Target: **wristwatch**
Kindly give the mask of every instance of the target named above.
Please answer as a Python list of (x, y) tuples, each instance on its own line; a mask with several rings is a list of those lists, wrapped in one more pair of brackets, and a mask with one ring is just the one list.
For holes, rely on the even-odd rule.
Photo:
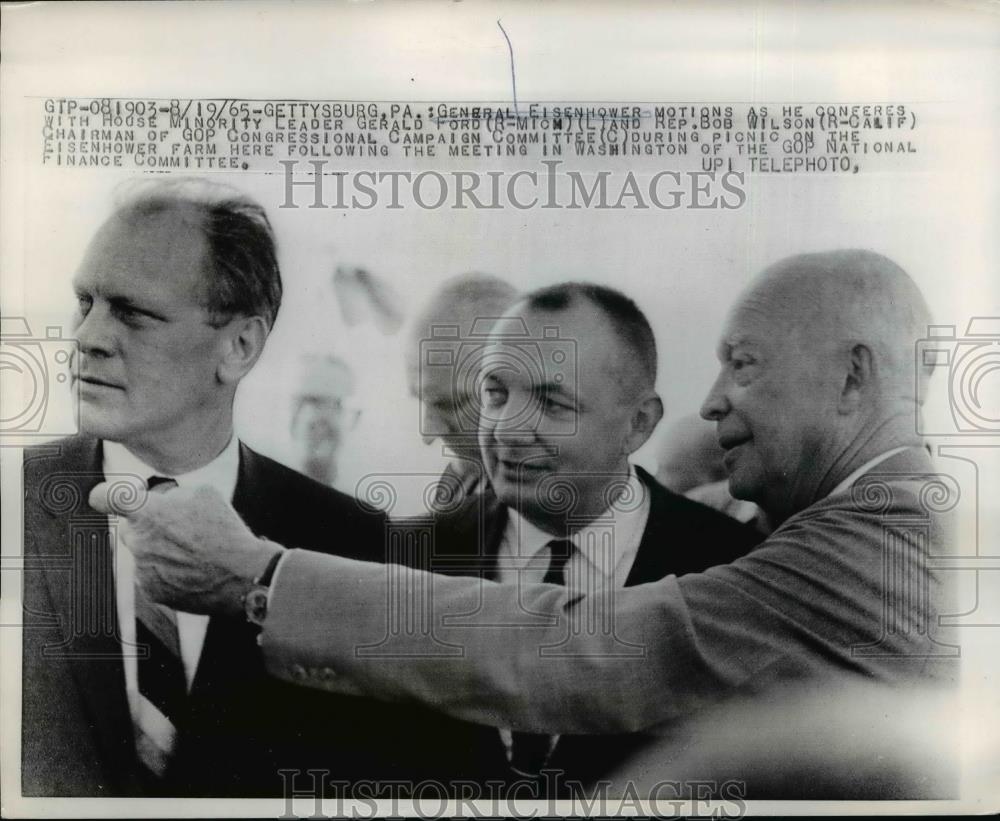
[(279, 562), (285, 551), (281, 550), (275, 552), (262, 573), (254, 579), (250, 588), (243, 598), (243, 607), (247, 621), (258, 626), (263, 627), (267, 614), (269, 587), (272, 581)]

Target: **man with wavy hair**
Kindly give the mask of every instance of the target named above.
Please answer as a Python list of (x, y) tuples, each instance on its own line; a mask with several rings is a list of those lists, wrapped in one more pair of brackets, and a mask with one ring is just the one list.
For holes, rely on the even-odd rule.
[(149, 601), (137, 583), (132, 555), (117, 542), (115, 522), (92, 512), (85, 503), (90, 489), (103, 480), (141, 488), (137, 505), (158, 485), (210, 486), (230, 502), (256, 535), (326, 550), (333, 532), (352, 535), (344, 555), (367, 556), (382, 534), (380, 519), (363, 513), (354, 500), (283, 467), (240, 443), (233, 429), (233, 403), (237, 386), (259, 358), (279, 309), (282, 287), (274, 236), (264, 209), (239, 191), (198, 180), (141, 185), (130, 191), (92, 239), (72, 282), (77, 301), (75, 378), (78, 384), (81, 434), (25, 453), (25, 547), (22, 788), (25, 795), (66, 796), (281, 794), (279, 767), (328, 764), (327, 739), (309, 736), (328, 709), (266, 677), (254, 629), (244, 618), (182, 614)]

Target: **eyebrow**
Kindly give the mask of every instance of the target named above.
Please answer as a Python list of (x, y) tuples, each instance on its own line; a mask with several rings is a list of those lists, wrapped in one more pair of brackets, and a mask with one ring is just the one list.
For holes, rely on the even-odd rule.
[[(538, 384), (532, 384), (532, 390), (542, 394), (558, 394), (570, 399), (578, 405), (582, 406), (582, 404), (572, 390), (568, 389), (564, 383), (552, 381)], [(506, 382), (489, 369), (485, 369), (483, 376), (484, 379), (495, 381), (506, 386)], [(502, 367), (497, 371), (502, 373)]]
[(736, 349), (747, 349), (757, 357), (761, 355), (761, 347), (760, 340), (756, 340), (744, 335), (740, 335), (721, 340), (717, 347), (717, 356), (720, 361), (724, 361), (733, 354)]
[(120, 295), (108, 296), (102, 295), (99, 288), (89, 289), (82, 283), (75, 281), (71, 284), (74, 292), (78, 296), (102, 296), (115, 309), (122, 310), (122, 309), (145, 315), (163, 321), (168, 321), (168, 317), (162, 313), (129, 297)]
[(583, 406), (574, 392), (566, 387), (563, 383), (555, 382), (546, 382), (538, 385), (537, 389), (541, 395), (558, 394), (570, 400), (579, 407)]
[(159, 320), (167, 321), (168, 317), (160, 312), (149, 307), (149, 306), (139, 303), (128, 297), (120, 296), (115, 296), (108, 299), (109, 303), (116, 308), (122, 308), (146, 315)]

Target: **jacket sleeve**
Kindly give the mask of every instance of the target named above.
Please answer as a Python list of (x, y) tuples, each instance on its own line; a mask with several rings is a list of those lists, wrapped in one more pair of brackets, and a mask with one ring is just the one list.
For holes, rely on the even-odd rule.
[[(933, 614), (912, 609), (934, 601), (935, 580), (924, 577), (927, 565), (914, 553), (922, 548), (901, 539), (886, 547), (900, 555), (886, 559), (880, 525), (830, 505), (786, 525), (745, 558), (709, 570), (597, 595), (573, 598), (564, 587), (548, 585), (503, 585), (480, 579), (434, 575), (394, 565), (378, 565), (293, 551), (274, 589), (262, 643), (271, 674), (335, 692), (362, 694), (389, 700), (415, 700), (465, 720), (540, 732), (563, 733), (630, 732), (649, 728), (741, 690), (753, 691), (781, 679), (855, 672), (882, 678), (920, 674), (926, 662), (926, 648), (909, 646), (917, 631), (886, 632), (886, 605), (926, 624)], [(882, 586), (884, 562), (888, 560), (911, 579), (897, 595)], [(918, 605), (908, 591), (917, 584), (930, 592)]]

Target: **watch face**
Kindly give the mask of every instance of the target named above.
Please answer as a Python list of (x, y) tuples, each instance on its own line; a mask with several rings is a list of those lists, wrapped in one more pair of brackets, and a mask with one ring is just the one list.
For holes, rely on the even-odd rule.
[(245, 601), (245, 610), (246, 616), (249, 622), (262, 626), (267, 614), (268, 589), (262, 586), (253, 588), (247, 595)]

